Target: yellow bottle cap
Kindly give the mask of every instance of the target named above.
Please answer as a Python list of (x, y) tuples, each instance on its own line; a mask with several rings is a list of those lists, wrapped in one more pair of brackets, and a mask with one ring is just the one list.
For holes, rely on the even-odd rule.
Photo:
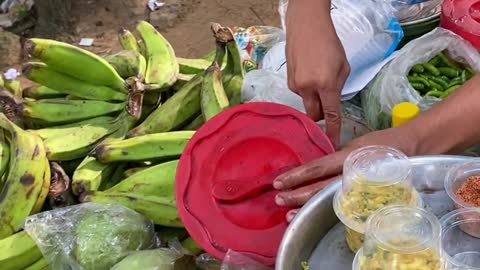
[(396, 104), (392, 110), (392, 127), (396, 127), (401, 125), (410, 120), (416, 116), (420, 113), (420, 109), (419, 108), (416, 104), (409, 102), (404, 102)]

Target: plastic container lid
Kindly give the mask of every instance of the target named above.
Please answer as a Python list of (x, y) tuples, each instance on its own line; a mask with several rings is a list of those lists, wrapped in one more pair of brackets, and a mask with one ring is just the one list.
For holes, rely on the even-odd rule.
[(465, 270), (480, 270), (480, 208), (463, 208), (449, 213), (443, 217), (440, 221), (442, 225), (442, 229), (441, 244), (446, 265), (446, 269)]
[(472, 43), (475, 48), (480, 48), (480, 0), (444, 0), (442, 5), (441, 22), (441, 26), (454, 32)]
[(179, 163), (176, 178), (176, 200), (180, 217), (192, 238), (206, 251), (221, 260), (229, 249), (242, 253), (266, 265), (274, 265), (279, 244), (288, 225), (285, 216), (289, 209), (277, 206), (274, 199), (278, 192), (271, 186), (275, 177), (291, 168), (334, 152), (334, 148), (321, 128), (304, 114), (284, 105), (260, 102), (240, 105), (229, 109), (216, 116), (202, 126), (188, 143)]
[(420, 111), (419, 107), (415, 104), (410, 102), (403, 102), (395, 105), (392, 110), (392, 126), (395, 127), (399, 126), (412, 119), (417, 116), (420, 112)]
[(365, 234), (365, 239), (364, 252), (372, 254), (375, 252), (375, 248), (378, 246), (385, 250), (401, 253), (405, 253), (410, 254), (423, 251), (428, 248), (439, 249), (441, 229), (440, 222), (434, 214), (427, 211), (422, 208), (403, 205), (392, 205), (380, 209), (370, 216), (367, 222), (367, 230)]

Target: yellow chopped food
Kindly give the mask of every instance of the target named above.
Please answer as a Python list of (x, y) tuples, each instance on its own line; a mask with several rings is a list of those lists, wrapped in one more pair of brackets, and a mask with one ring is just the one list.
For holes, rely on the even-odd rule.
[(362, 247), (364, 239), (364, 235), (351, 229), (347, 227), (346, 228), (346, 232), (345, 237), (346, 235), (346, 241), (348, 246), (351, 251), (355, 253)]
[(362, 224), (364, 224), (370, 215), (377, 210), (386, 206), (394, 204), (415, 204), (414, 193), (410, 187), (402, 183), (385, 186), (382, 186), (369, 183), (366, 181), (354, 181), (352, 186), (349, 192), (345, 194), (343, 199), (341, 202), (341, 209), (344, 215), (356, 222)]
[(442, 266), (439, 252), (431, 248), (427, 248), (415, 253), (399, 253), (387, 250), (379, 246), (378, 246), (372, 251), (367, 254), (367, 250), (364, 250), (365, 253), (360, 257), (359, 261), (361, 270), (441, 270)]

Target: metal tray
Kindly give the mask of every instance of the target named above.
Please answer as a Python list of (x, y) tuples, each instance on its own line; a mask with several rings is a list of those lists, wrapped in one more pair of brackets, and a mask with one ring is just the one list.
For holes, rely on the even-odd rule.
[[(354, 255), (348, 248), (345, 242), (344, 227), (337, 218), (333, 210), (332, 203), (335, 191), (341, 186), (341, 178), (340, 178), (313, 197), (301, 210), (286, 231), (279, 249), (275, 270), (292, 270), (301, 269), (301, 261), (308, 261), (311, 270), (351, 270)], [(424, 199), (426, 206), (438, 216), (442, 216), (453, 209), (453, 203), (444, 190), (444, 178), (447, 170), (455, 164), (473, 158), (462, 156), (420, 156), (410, 158), (414, 166), (413, 183)]]

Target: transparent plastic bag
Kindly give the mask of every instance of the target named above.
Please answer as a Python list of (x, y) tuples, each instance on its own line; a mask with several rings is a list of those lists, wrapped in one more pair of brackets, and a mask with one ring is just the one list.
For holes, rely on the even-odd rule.
[(145, 250), (134, 252), (113, 266), (110, 270), (132, 270), (136, 269), (141, 270), (188, 270), (195, 269), (196, 265), (194, 256), (186, 255), (174, 249), (164, 248), (158, 248), (160, 249)]
[(235, 27), (232, 29), (234, 33), (235, 39), (239, 48), (245, 72), (248, 72), (252, 70), (257, 69), (263, 58), (269, 49), (279, 42), (285, 40), (285, 35), (281, 28), (266, 26), (252, 26), (247, 28)]
[[(345, 50), (351, 69), (350, 75), (342, 91), (342, 100), (348, 100), (365, 87), (385, 63), (385, 59), (391, 55), (403, 37), (403, 32), (398, 21), (393, 15), (393, 8), (388, 4), (371, 0), (332, 0), (332, 18), (335, 28)], [(295, 108), (300, 109), (300, 97), (289, 92), (287, 81), (287, 62), (285, 54), (286, 42), (279, 42), (269, 50), (263, 59), (259, 70), (245, 78), (243, 88), (245, 99), (250, 100), (276, 102), (289, 105), (295, 103)], [(287, 2), (280, 2), (280, 13), (285, 12)], [(251, 97), (252, 93), (258, 96)], [(256, 90), (251, 92), (251, 87)], [(273, 91), (267, 87), (273, 87)]]
[(208, 254), (204, 254), (200, 255), (197, 259), (197, 265), (200, 269), (205, 270), (273, 270), (273, 268), (268, 267), (245, 255), (241, 253), (232, 250), (228, 250), (228, 251), (225, 255), (223, 262), (221, 263), (212, 256)]
[(34, 240), (53, 270), (107, 270), (132, 252), (145, 249), (155, 248), (158, 243), (154, 230), (154, 226), (152, 222), (136, 212), (120, 205), (110, 204), (85, 203), (69, 207), (56, 209), (31, 216), (25, 221), (25, 230)]
[(441, 99), (433, 97), (421, 97), (412, 87), (408, 81), (407, 75), (413, 65), (428, 61), (439, 53), (445, 50), (452, 59), (458, 62), (469, 66), (476, 71), (480, 71), (480, 54), (467, 42), (455, 34), (447, 30), (441, 28), (437, 28), (431, 32), (409, 43), (399, 51), (395, 58), (388, 64), (383, 69), (362, 93), (362, 104), (369, 127), (375, 130), (389, 128), (391, 124), (391, 111), (397, 103), (408, 101), (417, 104), (423, 112), (428, 109)]

